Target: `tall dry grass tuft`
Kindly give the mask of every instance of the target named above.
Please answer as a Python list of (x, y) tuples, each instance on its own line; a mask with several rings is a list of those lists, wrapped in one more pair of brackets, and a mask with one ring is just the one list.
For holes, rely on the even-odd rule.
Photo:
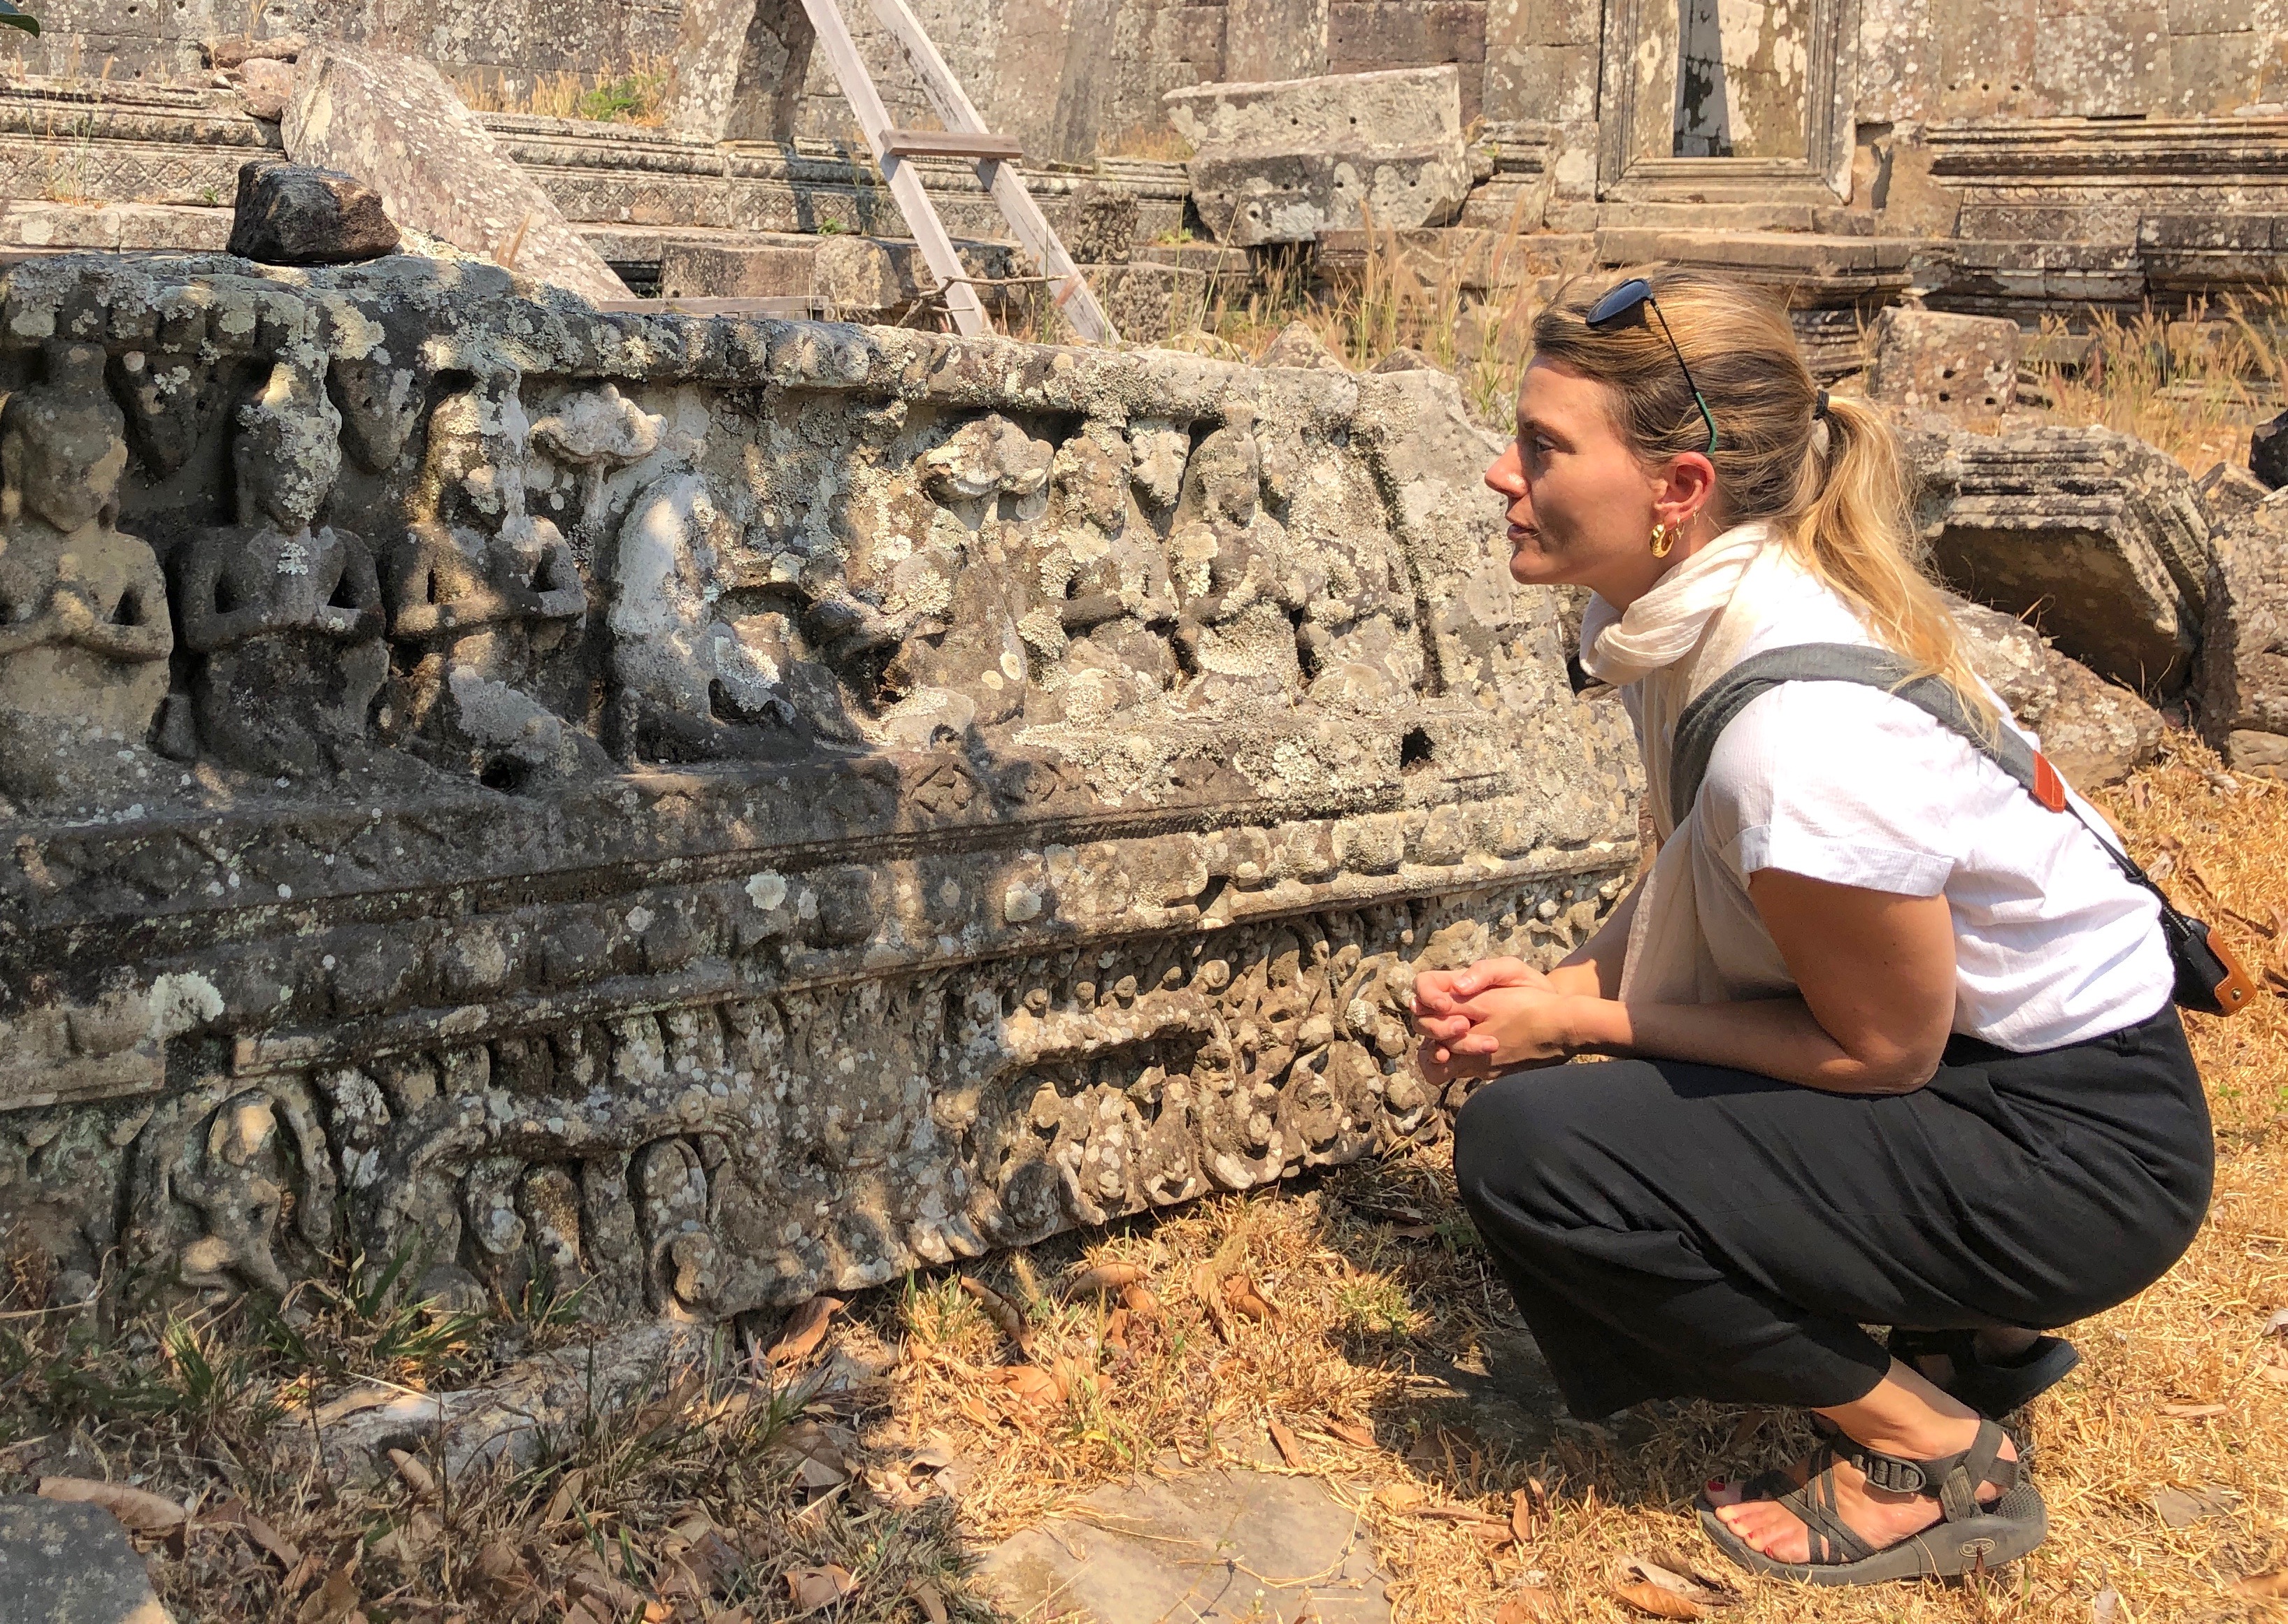
[(2045, 414), (2062, 422), (2101, 425), (2148, 440), (2197, 474), (2219, 461), (2245, 461), (2251, 427), (2278, 411), (2288, 380), (2288, 287), (2276, 287), (2248, 295), (2228, 297), (2214, 308), (2201, 299), (2174, 319), (2148, 307), (2130, 319), (2101, 310), (2084, 334), (2070, 334), (2061, 318), (2045, 317), (2041, 338), (2054, 357), (2082, 352), (2077, 365), (2053, 358), (2034, 368), (2050, 400)]
[(663, 54), (639, 54), (623, 69), (606, 69), (585, 75), (570, 70), (536, 75), (526, 84), (489, 69), (456, 76), (453, 83), (464, 104), (474, 111), (527, 114), (542, 116), (656, 127), (663, 123), (674, 72), (673, 58)]

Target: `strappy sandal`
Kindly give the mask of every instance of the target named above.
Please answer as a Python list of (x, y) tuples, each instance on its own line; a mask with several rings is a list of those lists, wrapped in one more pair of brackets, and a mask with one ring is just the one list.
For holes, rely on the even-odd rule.
[[(1784, 1563), (1757, 1551), (1723, 1521), (1704, 1492), (1699, 1508), (1700, 1522), (1712, 1541), (1731, 1559), (1751, 1571), (1820, 1586), (1855, 1586), (1927, 1577), (1949, 1577), (1999, 1567), (2032, 1551), (2046, 1536), (2046, 1508), (2038, 1493), (2019, 1477), (2019, 1462), (1999, 1458), (2007, 1434), (1992, 1420), (1983, 1420), (1969, 1449), (1950, 1456), (1919, 1462), (1873, 1451), (1844, 1439), (1823, 1443), (1813, 1452), (1806, 1481), (1794, 1486), (1782, 1472), (1761, 1473), (1746, 1485), (1747, 1500), (1772, 1500), (1803, 1522), (1809, 1536), (1809, 1563)], [(1845, 1461), (1862, 1470), (1872, 1486), (1894, 1493), (1932, 1495), (1940, 1501), (1942, 1521), (1879, 1550), (1841, 1522), (1833, 1469)], [(1980, 1504), (1977, 1491), (1990, 1482), (2003, 1491), (1991, 1505)]]
[(2064, 1339), (2043, 1335), (2017, 1357), (1999, 1360), (1985, 1359), (1977, 1350), (1974, 1332), (1965, 1330), (1922, 1331), (1894, 1328), (1887, 1345), (1892, 1355), (1919, 1371), (1919, 1359), (1944, 1357), (1950, 1363), (1950, 1373), (1943, 1381), (1933, 1377), (1934, 1384), (1990, 1418), (1998, 1419), (2021, 1407), (2060, 1381), (2080, 1364), (2080, 1354)]

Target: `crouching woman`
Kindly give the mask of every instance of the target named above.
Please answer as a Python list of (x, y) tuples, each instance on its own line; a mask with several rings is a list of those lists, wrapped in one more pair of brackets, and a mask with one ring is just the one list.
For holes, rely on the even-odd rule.
[[(1581, 662), (1619, 690), (1641, 739), (1659, 855), (1595, 939), (1545, 975), (1512, 959), (1418, 978), (1419, 1062), (1431, 1079), (1486, 1075), (1455, 1129), (1460, 1192), (1575, 1413), (1597, 1416), (1648, 1398), (1686, 1396), (1815, 1411), (1826, 1442), (1793, 1468), (1707, 1485), (1701, 1515), (1712, 1538), (1743, 1565), (1823, 1584), (1858, 1583), (1998, 1565), (2040, 1542), (2046, 1512), (1999, 1419), (2072, 1367), (2072, 1348), (2038, 1332), (2117, 1305), (2159, 1277), (2189, 1245), (2210, 1195), (2213, 1151), (2203, 1091), (2171, 1000), (2174, 974), (2153, 897), (2132, 883), (2054, 778), (2040, 798), (2004, 762), (2035, 758), (1967, 663), (1946, 605), (1911, 563), (1898, 455), (1879, 417), (1815, 390), (1784, 314), (1725, 281), (1674, 272), (1554, 305), (1537, 319), (1513, 446), (1487, 475), (1506, 503), (1515, 579), (1590, 587)], [(1957, 707), (1957, 725), (1864, 678), (1780, 682), (1732, 710), (1703, 757), (1673, 749), (1688, 706), (1744, 660), (1807, 643), (1884, 653)]]

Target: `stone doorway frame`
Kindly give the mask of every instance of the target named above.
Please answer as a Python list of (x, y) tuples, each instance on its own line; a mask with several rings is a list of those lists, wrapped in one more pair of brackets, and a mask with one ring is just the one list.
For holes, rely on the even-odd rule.
[(1806, 0), (1809, 12), (1806, 88), (1806, 155), (1803, 159), (1685, 157), (1632, 151), (1638, 109), (1636, 59), (1646, 23), (1656, 14), (1674, 10), (1675, 0), (1608, 0), (1601, 51), (1601, 94), (1597, 193), (1600, 200), (1657, 202), (1744, 202), (1829, 204), (1849, 199), (1852, 186), (1859, 0)]

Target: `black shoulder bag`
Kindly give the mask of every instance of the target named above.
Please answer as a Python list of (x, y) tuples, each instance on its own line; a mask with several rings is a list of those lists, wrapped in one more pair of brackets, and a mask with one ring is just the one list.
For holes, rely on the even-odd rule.
[(1723, 728), (1753, 699), (1780, 684), (1794, 681), (1843, 681), (1879, 689), (1922, 710), (2000, 767), (2047, 811), (2072, 813), (2130, 881), (2149, 891), (2160, 904), (2160, 921), (2175, 970), (2175, 1002), (2185, 1009), (2226, 1016), (2244, 1008), (2257, 990), (2247, 971), (2225, 943), (2213, 938), (2206, 923), (2178, 910), (2165, 892), (2127, 853), (2092, 826), (2074, 804), (2053, 764), (2007, 727), (1990, 739), (1966, 709), (1953, 688), (1935, 675), (1915, 676), (1907, 662), (1889, 651), (1864, 646), (1815, 643), (1770, 650), (1739, 662), (1687, 706), (1675, 730), (1670, 779), (1672, 813), (1679, 825), (1690, 811)]

